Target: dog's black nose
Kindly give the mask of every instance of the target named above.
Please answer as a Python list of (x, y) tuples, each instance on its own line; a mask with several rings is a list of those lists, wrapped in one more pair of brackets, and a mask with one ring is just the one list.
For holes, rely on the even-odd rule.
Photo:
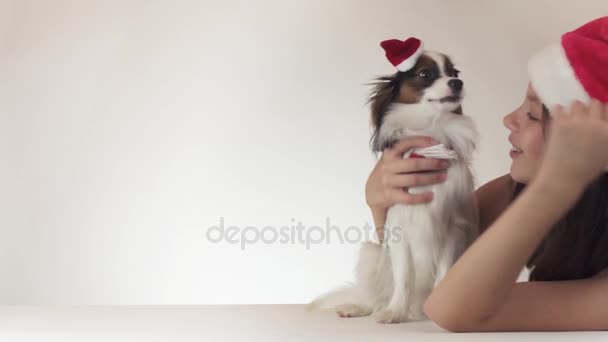
[(463, 87), (463, 81), (459, 79), (453, 79), (448, 82), (448, 86), (455, 91), (461, 91)]

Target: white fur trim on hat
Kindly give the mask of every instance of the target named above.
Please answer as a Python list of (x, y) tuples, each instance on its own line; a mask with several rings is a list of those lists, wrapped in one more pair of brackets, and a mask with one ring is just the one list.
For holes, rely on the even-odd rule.
[(397, 70), (402, 71), (400, 72), (405, 72), (409, 70), (415, 66), (419, 57), (422, 55), (423, 51), (423, 44), (424, 43), (420, 42), (420, 45), (416, 51), (409, 57), (396, 66)]
[(587, 102), (591, 99), (588, 94), (578, 80), (561, 44), (553, 44), (540, 51), (529, 60), (528, 67), (529, 78), (532, 85), (541, 100), (549, 109), (556, 105), (569, 106), (573, 101), (578, 100), (583, 102)]

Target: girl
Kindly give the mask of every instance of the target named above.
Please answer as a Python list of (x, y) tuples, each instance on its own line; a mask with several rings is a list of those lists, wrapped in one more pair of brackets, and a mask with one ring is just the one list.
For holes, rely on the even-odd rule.
[[(511, 172), (486, 184), (476, 191), (482, 234), (457, 261), (426, 301), (424, 309), (428, 317), (449, 331), (511, 331), (608, 330), (608, 275), (608, 238), (608, 106), (603, 103), (608, 102), (608, 17), (602, 17), (562, 36), (561, 42), (549, 47), (532, 57), (529, 64), (530, 81), (523, 104), (502, 120), (511, 133), (509, 139), (513, 146)], [(408, 137), (383, 153), (368, 179), (366, 186), (366, 200), (375, 222), (379, 240), (383, 240), (383, 228), (388, 207), (398, 202), (413, 205), (432, 201), (432, 193), (410, 195), (404, 188), (444, 181), (446, 172), (438, 159), (402, 159), (403, 153), (412, 148), (432, 145), (438, 143), (427, 137)], [(531, 269), (529, 282), (517, 283), (517, 278), (524, 265)]]

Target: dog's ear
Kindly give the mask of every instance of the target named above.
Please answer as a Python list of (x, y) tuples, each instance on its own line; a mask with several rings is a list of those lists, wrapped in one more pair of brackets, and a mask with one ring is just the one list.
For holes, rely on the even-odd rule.
[(371, 84), (373, 88), (367, 102), (370, 106), (371, 112), (370, 123), (373, 133), (370, 141), (370, 145), (373, 151), (377, 152), (381, 151), (384, 147), (379, 145), (378, 136), (382, 121), (384, 116), (388, 110), (389, 106), (395, 99), (399, 91), (399, 73), (395, 74), (391, 76), (378, 77), (375, 82)]

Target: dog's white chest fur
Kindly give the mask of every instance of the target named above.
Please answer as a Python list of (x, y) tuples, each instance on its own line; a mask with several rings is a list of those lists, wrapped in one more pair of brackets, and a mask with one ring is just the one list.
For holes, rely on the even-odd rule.
[(410, 205), (397, 204), (388, 209), (383, 245), (367, 241), (362, 245), (356, 270), (356, 282), (352, 285), (321, 296), (310, 304), (308, 308), (333, 306), (342, 317), (363, 316), (374, 314), (376, 321), (383, 323), (393, 323), (424, 319), (423, 304), (434, 287), (443, 277), (451, 266), (478, 234), (478, 214), (473, 197), (474, 181), (470, 166), (470, 162), (477, 138), (474, 122), (468, 117), (451, 113), (436, 113), (416, 112), (420, 107), (398, 104), (393, 104), (383, 121), (378, 138), (382, 141), (393, 141), (408, 135), (422, 135), (431, 136), (456, 152), (458, 159), (452, 160), (445, 183), (408, 189), (412, 193), (432, 191), (435, 197), (430, 204)]

